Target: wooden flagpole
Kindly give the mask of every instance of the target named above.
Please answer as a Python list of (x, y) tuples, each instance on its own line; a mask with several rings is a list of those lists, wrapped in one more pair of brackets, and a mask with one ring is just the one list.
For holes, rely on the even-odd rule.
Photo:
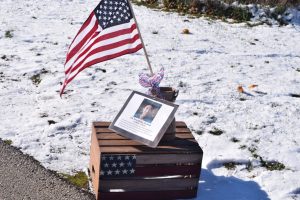
[(137, 30), (141, 40), (144, 52), (148, 65), (148, 67), (150, 71), (151, 75), (154, 75), (150, 62), (145, 46), (142, 38), (141, 33), (139, 29), (139, 27), (134, 13), (133, 10), (130, 0), (128, 0), (128, 1), (130, 8), (131, 11), (135, 22), (136, 24)]

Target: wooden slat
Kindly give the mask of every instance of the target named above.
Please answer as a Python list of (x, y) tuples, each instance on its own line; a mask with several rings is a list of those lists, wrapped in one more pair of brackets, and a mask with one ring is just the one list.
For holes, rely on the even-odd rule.
[[(103, 127), (107, 127), (112, 123), (110, 122), (93, 122), (93, 126), (97, 128), (100, 127), (98, 128)], [(185, 122), (181, 121), (176, 121), (176, 127), (186, 128), (187, 126)]]
[[(110, 140), (108, 139), (115, 140), (115, 139), (122, 140), (128, 140), (128, 138), (126, 138), (118, 134), (114, 133), (98, 133), (97, 136), (98, 139), (105, 140)], [(194, 139), (193, 135), (190, 133), (179, 133), (175, 134), (175, 137), (180, 138), (190, 139)]]
[(142, 154), (138, 154), (136, 157), (136, 163), (137, 165), (154, 164), (177, 164), (182, 163), (182, 164), (186, 163), (201, 164), (203, 154), (202, 153), (198, 153), (196, 154), (165, 154), (167, 155), (161, 154), (148, 154), (146, 155)]
[(108, 191), (112, 189), (121, 189), (127, 191), (155, 191), (176, 190), (183, 190), (192, 188), (196, 188), (198, 185), (199, 179), (197, 178), (164, 178), (166, 177), (159, 179), (137, 179), (129, 180), (131, 179), (125, 180), (101, 180), (99, 186), (99, 191)]
[(133, 192), (103, 192), (99, 193), (100, 200), (155, 200), (161, 200), (188, 199), (193, 198), (197, 196), (197, 189), (192, 189), (194, 190), (182, 190), (162, 191), (153, 191)]
[[(145, 145), (139, 142), (132, 140), (99, 140), (98, 142), (100, 146), (100, 147), (107, 146), (145, 146)], [(172, 140), (159, 142), (159, 146), (164, 146), (164, 145), (180, 147), (183, 146), (198, 146), (198, 143), (193, 139), (176, 139)]]
[(144, 166), (137, 166), (135, 169), (135, 176), (141, 177), (142, 176), (163, 176), (182, 175), (190, 175), (194, 177), (199, 177), (200, 175), (201, 165), (185, 165), (179, 166), (173, 165), (159, 165), (155, 166), (151, 165), (146, 165)]
[(93, 126), (96, 127), (107, 127), (112, 123), (110, 122), (104, 122), (100, 121), (102, 122), (96, 121), (98, 122), (93, 122)]
[[(115, 133), (115, 132), (107, 128), (102, 128), (104, 127), (98, 128), (96, 126), (95, 130), (96, 129), (97, 134), (102, 133)], [(187, 128), (176, 128), (176, 133), (190, 133), (190, 130)]]
[(158, 146), (157, 148), (153, 148), (145, 146), (115, 146), (111, 147), (103, 146), (105, 147), (101, 147), (100, 151), (103, 153), (108, 153), (121, 154), (130, 153), (137, 154), (141, 153), (146, 154), (158, 154), (160, 153), (165, 154), (180, 153), (184, 154), (197, 153), (201, 153), (202, 155), (202, 151), (200, 147), (198, 146), (183, 146), (179, 148), (178, 147), (170, 146)]

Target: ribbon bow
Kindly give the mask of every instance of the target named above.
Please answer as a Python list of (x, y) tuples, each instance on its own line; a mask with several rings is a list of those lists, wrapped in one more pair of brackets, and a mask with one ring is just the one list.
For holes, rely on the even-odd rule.
[(143, 87), (148, 88), (149, 88), (148, 93), (149, 94), (155, 95), (161, 98), (161, 94), (160, 92), (159, 85), (164, 76), (164, 68), (162, 67), (159, 72), (153, 75), (154, 76), (149, 76), (148, 74), (142, 73), (139, 74), (139, 82)]

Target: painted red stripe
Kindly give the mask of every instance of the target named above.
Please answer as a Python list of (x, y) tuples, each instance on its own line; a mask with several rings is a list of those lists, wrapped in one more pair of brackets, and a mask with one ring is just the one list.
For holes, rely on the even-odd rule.
[(84, 37), (75, 47), (71, 49), (67, 55), (67, 57), (66, 62), (67, 62), (81, 49), (86, 42), (96, 36), (95, 33), (98, 28), (98, 24), (97, 19), (93, 27)]
[(70, 83), (77, 75), (79, 73), (86, 68), (100, 62), (106, 61), (114, 58), (122, 56), (128, 54), (136, 52), (142, 48), (142, 44), (140, 44), (135, 47), (136, 48), (131, 49), (127, 49), (123, 51), (113, 54), (108, 55), (97, 59), (95, 59), (87, 63), (83, 66), (81, 68), (76, 74), (67, 80), (66, 81), (66, 85)]
[(120, 47), (121, 46), (128, 44), (133, 43), (137, 40), (139, 39), (139, 34), (137, 34), (132, 38), (130, 38), (120, 41), (107, 45), (98, 47), (99, 48), (94, 49), (87, 54), (82, 61), (81, 61), (75, 66), (68, 68), (71, 70), (67, 70), (69, 74), (77, 70), (85, 61), (87, 59), (94, 54), (109, 50)]
[[(131, 33), (136, 29), (136, 24), (133, 24), (130, 28), (117, 31), (103, 35), (98, 38), (91, 44), (89, 46), (84, 52), (82, 52), (74, 62), (74, 63), (81, 57), (85, 54), (97, 43), (101, 41), (113, 38), (119, 36)], [(68, 74), (72, 68), (72, 64), (65, 72), (65, 74)]]
[(150, 165), (138, 166), (135, 169), (135, 176), (159, 176), (178, 175), (192, 175), (198, 177), (200, 176), (201, 166), (201, 164), (196, 164), (198, 165), (185, 165), (177, 166), (172, 165), (170, 166), (158, 165), (154, 167)]

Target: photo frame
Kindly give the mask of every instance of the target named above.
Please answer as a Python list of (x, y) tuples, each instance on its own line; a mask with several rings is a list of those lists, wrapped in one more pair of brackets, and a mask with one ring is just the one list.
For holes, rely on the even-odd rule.
[(172, 121), (179, 106), (168, 101), (164, 100), (148, 95), (135, 91), (133, 91), (130, 95), (121, 109), (111, 124), (108, 128), (125, 137), (142, 143), (148, 146), (152, 147), (156, 147), (164, 134), (168, 128)]

